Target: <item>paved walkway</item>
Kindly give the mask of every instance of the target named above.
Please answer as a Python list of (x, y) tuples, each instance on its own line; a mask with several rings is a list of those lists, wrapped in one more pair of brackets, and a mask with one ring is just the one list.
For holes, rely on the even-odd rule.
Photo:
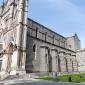
[(44, 81), (32, 79), (28, 79), (30, 80), (14, 80), (2, 81), (1, 80), (0, 85), (85, 85), (85, 83), (78, 84), (70, 83), (61, 83), (48, 81)]

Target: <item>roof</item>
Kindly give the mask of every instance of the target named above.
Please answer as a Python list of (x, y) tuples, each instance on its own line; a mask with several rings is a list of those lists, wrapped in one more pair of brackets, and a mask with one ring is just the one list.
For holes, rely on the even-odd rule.
[(37, 24), (50, 31), (57, 35), (58, 35), (63, 38), (65, 39), (67, 38), (55, 32), (49, 28), (35, 21), (30, 18), (27, 19)]

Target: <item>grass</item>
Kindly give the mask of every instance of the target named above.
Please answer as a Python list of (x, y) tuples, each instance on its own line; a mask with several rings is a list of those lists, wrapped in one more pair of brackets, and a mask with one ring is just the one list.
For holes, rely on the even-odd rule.
[(37, 79), (46, 80), (50, 81), (54, 79), (53, 78), (49, 76), (42, 76), (44, 77), (36, 78)]
[[(68, 75), (64, 75), (60, 76), (56, 79), (55, 80), (55, 81), (68, 82), (76, 83), (85, 82), (85, 74), (72, 74)], [(53, 81), (54, 79), (52, 77), (48, 76), (44, 76), (36, 79), (39, 79), (44, 80)]]
[[(66, 82), (72, 82), (76, 83), (85, 82), (85, 74), (72, 74), (70, 75), (65, 75), (61, 76), (57, 79), (59, 79), (59, 81)], [(70, 77), (70, 81), (69, 79)]]

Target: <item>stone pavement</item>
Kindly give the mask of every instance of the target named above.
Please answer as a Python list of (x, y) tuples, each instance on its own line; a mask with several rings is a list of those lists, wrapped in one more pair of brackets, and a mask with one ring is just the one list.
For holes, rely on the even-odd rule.
[(85, 83), (78, 84), (70, 83), (62, 83), (58, 82), (46, 81), (33, 79), (28, 79), (30, 80), (12, 80), (2, 81), (1, 80), (0, 85), (85, 85)]

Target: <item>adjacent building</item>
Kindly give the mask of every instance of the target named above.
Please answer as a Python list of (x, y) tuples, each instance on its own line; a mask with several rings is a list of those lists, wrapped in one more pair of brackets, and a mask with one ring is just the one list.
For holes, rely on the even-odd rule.
[(77, 50), (76, 54), (78, 63), (78, 71), (81, 72), (85, 72), (85, 49), (79, 49), (81, 50)]

